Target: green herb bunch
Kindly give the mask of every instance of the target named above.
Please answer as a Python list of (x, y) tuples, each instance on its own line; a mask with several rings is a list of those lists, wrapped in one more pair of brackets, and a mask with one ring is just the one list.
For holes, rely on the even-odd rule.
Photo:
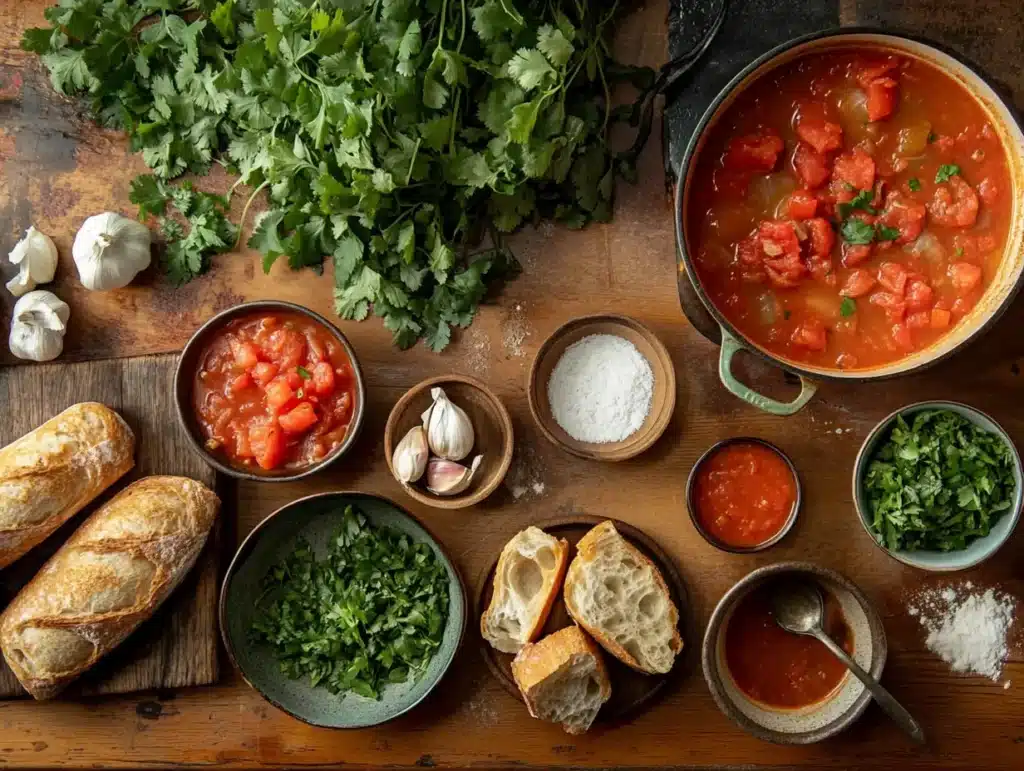
[(864, 483), (872, 520), (872, 530), (883, 545), (892, 550), (962, 550), (974, 539), (988, 535), (991, 528), (1011, 506), (1016, 491), (1011, 450), (1002, 438), (982, 429), (955, 412), (944, 410), (927, 410), (914, 414), (910, 423), (901, 415), (897, 417), (890, 433), (871, 460)]
[[(125, 130), (155, 176), (164, 181), (186, 172), (205, 173), (213, 162), (225, 165), (253, 190), (245, 209), (266, 189), (271, 207), (260, 215), (248, 243), (262, 253), (265, 270), (281, 257), (293, 268), (320, 267), (327, 256), (334, 260), (336, 312), (351, 320), (380, 315), (399, 346), (408, 347), (422, 337), (437, 351), (449, 342), (452, 326), (468, 326), (490, 283), (518, 268), (500, 237), (529, 219), (552, 218), (576, 227), (610, 217), (616, 172), (633, 173), (625, 161), (616, 161), (605, 142), (616, 114), (610, 98), (612, 75), (640, 80), (649, 72), (620, 67), (610, 59), (606, 36), (619, 3), (560, 0), (63, 0), (45, 13), (51, 28), (27, 30), (21, 45), (41, 55), (58, 92), (86, 95), (99, 122)], [(186, 279), (206, 263), (205, 257), (177, 274)]]
[(370, 526), (362, 514), (349, 506), (345, 510), (341, 530), (330, 543), (326, 558), (318, 559), (307, 542), (300, 540), (291, 554), (270, 570), (263, 580), (263, 594), (257, 602), (257, 619), (250, 630), (253, 640), (271, 645), (284, 673), (291, 678), (308, 677), (313, 686), (322, 685), (334, 694), (350, 691), (369, 698), (379, 698), (382, 686), (421, 676), (441, 642), (449, 609), (449, 575), (430, 547), (390, 528)]

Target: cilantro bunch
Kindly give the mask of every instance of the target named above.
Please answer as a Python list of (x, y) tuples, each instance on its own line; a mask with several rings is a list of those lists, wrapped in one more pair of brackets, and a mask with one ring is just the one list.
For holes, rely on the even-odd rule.
[(1011, 507), (1016, 490), (1011, 451), (1003, 439), (982, 429), (955, 412), (947, 410), (924, 410), (913, 415), (910, 424), (902, 415), (898, 416), (890, 432), (871, 460), (864, 483), (871, 516), (871, 529), (882, 544), (892, 550), (962, 550), (974, 540), (987, 535), (992, 527)]
[(442, 640), (448, 614), (448, 573), (428, 544), (412, 542), (408, 536), (390, 528), (371, 526), (359, 511), (347, 505), (339, 533), (330, 542), (326, 558), (318, 559), (308, 543), (300, 539), (292, 553), (269, 570), (263, 581), (263, 594), (257, 601), (257, 617), (250, 631), (253, 641), (270, 645), (283, 673), (293, 679), (308, 677), (313, 686), (322, 685), (335, 694), (350, 691), (369, 698), (379, 698), (383, 685), (417, 678), (425, 671)]
[[(379, 315), (401, 348), (423, 338), (437, 351), (449, 342), (452, 326), (467, 326), (490, 284), (518, 268), (501, 236), (527, 221), (550, 217), (575, 227), (610, 217), (615, 176), (632, 172), (625, 160), (615, 160), (606, 143), (610, 126), (620, 113), (611, 109), (612, 76), (636, 78), (638, 71), (614, 64), (605, 38), (619, 2), (554, 0), (63, 0), (45, 13), (51, 28), (27, 30), (22, 47), (40, 54), (58, 92), (85, 95), (100, 123), (123, 129), (158, 179), (167, 180), (186, 172), (205, 173), (213, 162), (225, 165), (252, 191), (244, 211), (266, 190), (270, 208), (259, 215), (248, 244), (262, 253), (265, 270), (281, 257), (293, 268), (320, 267), (328, 256), (334, 263), (336, 312), (350, 320)], [(176, 275), (188, 279), (206, 264), (202, 256)]]

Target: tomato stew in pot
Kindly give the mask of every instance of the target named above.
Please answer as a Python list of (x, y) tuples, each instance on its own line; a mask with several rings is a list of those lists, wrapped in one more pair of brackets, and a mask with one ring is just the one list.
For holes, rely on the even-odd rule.
[(845, 370), (877, 367), (908, 356), (942, 338), (976, 305), (994, 276), (1006, 245), (1012, 212), (1012, 193), (1007, 155), (984, 110), (962, 84), (927, 62), (877, 49), (810, 53), (769, 73), (743, 92), (716, 124), (696, 163), (687, 218), (687, 238), (699, 280), (713, 304), (745, 336), (771, 353), (796, 362)]

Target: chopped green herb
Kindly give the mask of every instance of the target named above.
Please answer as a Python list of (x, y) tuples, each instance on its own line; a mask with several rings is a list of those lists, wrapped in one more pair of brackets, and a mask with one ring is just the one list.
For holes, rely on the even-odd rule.
[(856, 303), (854, 299), (849, 297), (844, 297), (840, 306), (840, 312), (841, 316), (846, 317), (852, 316), (856, 311)]
[(881, 544), (892, 550), (962, 550), (977, 538), (987, 535), (992, 527), (1011, 507), (1015, 492), (1012, 453), (1002, 438), (975, 425), (957, 413), (947, 410), (926, 410), (907, 417), (900, 415), (870, 461), (864, 483), (872, 531)]
[(874, 195), (873, 191), (867, 190), (860, 190), (849, 202), (839, 203), (837, 206), (837, 210), (841, 219), (845, 219), (849, 217), (852, 212), (856, 210), (861, 210), (871, 214), (877, 214), (877, 210), (871, 205)]
[(372, 526), (359, 511), (348, 505), (344, 511), (341, 529), (328, 543), (325, 556), (318, 557), (309, 543), (299, 538), (291, 553), (268, 571), (262, 582), (263, 593), (256, 601), (256, 618), (249, 633), (255, 642), (268, 645), (285, 675), (296, 680), (303, 677), (335, 694), (350, 692), (378, 700), (385, 684), (406, 682), (422, 675), (440, 645), (449, 612), (449, 573), (428, 544), (414, 542), (409, 536), (391, 528)]
[(843, 181), (843, 185), (845, 190), (849, 192), (853, 192), (853, 191), (857, 190), (857, 188), (849, 182)]
[(899, 229), (883, 225), (877, 225), (877, 231), (878, 239), (881, 241), (892, 241), (896, 239), (900, 236), (900, 231)]
[(306, 380), (310, 379), (312, 376), (308, 370), (301, 366), (297, 366), (296, 369), (299, 376)]
[(790, 310), (786, 309), (783, 312), (783, 316), (784, 320), (789, 320), (791, 316), (792, 315)]
[(844, 240), (848, 243), (856, 245), (863, 245), (872, 243), (875, 237), (875, 230), (872, 225), (859, 219), (850, 218), (845, 221), (840, 228), (840, 232)]
[(916, 192), (921, 191), (921, 184), (918, 178), (914, 177), (908, 180), (908, 186), (911, 191)]
[(943, 164), (938, 168), (935, 178), (935, 183), (940, 183), (947, 182), (952, 177), (960, 174), (961, 172), (960, 167), (955, 164)]
[(963, 257), (965, 252), (964, 248), (961, 246), (959, 246), (955, 248), (955, 255), (958, 257)]
[(927, 141), (929, 144), (934, 143), (938, 139), (938, 135), (934, 131), (930, 131), (927, 137)]

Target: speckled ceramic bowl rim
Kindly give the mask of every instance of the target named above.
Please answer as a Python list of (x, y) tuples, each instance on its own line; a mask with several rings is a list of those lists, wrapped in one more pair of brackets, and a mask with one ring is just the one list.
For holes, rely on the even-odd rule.
[[(298, 304), (284, 301), (261, 300), (239, 304), (216, 314), (195, 331), (179, 355), (175, 370), (173, 387), (178, 418), (191, 447), (211, 466), (221, 473), (239, 479), (262, 482), (290, 482), (305, 478), (323, 469), (345, 454), (355, 441), (362, 426), (365, 410), (365, 388), (362, 374), (354, 349), (340, 329), (323, 316)], [(320, 461), (287, 474), (266, 474), (249, 471), (228, 464), (207, 450), (194, 431), (191, 398), (191, 380), (195, 375), (195, 371), (186, 371), (184, 364), (199, 345), (205, 342), (205, 336), (213, 329), (222, 326), (237, 317), (261, 311), (288, 311), (303, 315), (321, 324), (341, 343), (350, 361), (356, 385), (356, 406), (346, 437), (340, 446)]]
[(311, 720), (298, 714), (269, 696), (258, 684), (251, 680), (239, 664), (227, 631), (227, 608), (229, 589), (232, 579), (238, 568), (250, 555), (263, 529), (278, 516), (311, 501), (333, 497), (358, 496), (374, 498), (408, 517), (424, 531), (445, 557), (458, 581), (459, 588), (463, 598), (463, 613), (461, 618), (458, 641), (452, 650), (450, 659), (435, 681), (420, 697), (392, 716), (373, 725), (382, 725), (404, 715), (424, 701), (433, 691), (453, 664), (464, 641), (469, 614), (468, 597), (464, 580), (456, 564), (443, 544), (423, 522), (402, 506), (387, 497), (372, 493), (354, 490), (320, 492), (300, 498), (280, 507), (257, 524), (241, 543), (232, 559), (226, 572), (220, 589), (218, 603), (218, 622), (221, 639), (231, 664), (245, 682), (265, 700), (281, 711), (300, 721), (317, 727), (348, 731), (364, 729), (373, 726), (336, 726)]
[(1019, 485), (1015, 495), (1015, 502), (1012, 512), (1003, 515), (1011, 521), (1002, 539), (994, 540), (987, 550), (974, 559), (960, 563), (954, 560), (956, 552), (948, 552), (952, 564), (946, 567), (924, 565), (905, 553), (891, 550), (880, 543), (868, 525), (868, 513), (862, 505), (862, 478), (866, 472), (870, 453), (880, 436), (900, 414), (928, 409), (943, 409), (956, 408), (988, 420), (996, 429), (998, 434), (1010, 448), (1018, 477), (1024, 478), (1024, 467), (1019, 453), (1012, 439), (1000, 423), (983, 411), (964, 403), (950, 400), (927, 400), (909, 404), (894, 411), (881, 420), (868, 435), (862, 444), (855, 461), (852, 477), (852, 496), (858, 520), (874, 545), (894, 559), (911, 567), (937, 573), (952, 573), (976, 567), (994, 555), (1011, 537), (1019, 521), (1024, 503), (1024, 490)]
[(716, 606), (709, 621), (702, 645), (701, 659), (704, 675), (713, 699), (724, 714), (745, 730), (760, 739), (780, 744), (806, 744), (815, 743), (840, 733), (852, 724), (862, 715), (873, 697), (865, 688), (847, 710), (826, 726), (801, 733), (786, 733), (765, 728), (744, 715), (728, 698), (717, 664), (718, 637), (725, 631), (725, 620), (733, 605), (756, 586), (769, 578), (790, 573), (808, 573), (820, 579), (836, 584), (853, 597), (863, 610), (869, 626), (872, 644), (872, 662), (869, 671), (877, 680), (881, 677), (887, 657), (887, 640), (883, 624), (877, 610), (864, 593), (854, 583), (838, 572), (808, 562), (788, 561), (760, 567), (745, 576), (730, 588)]
[[(687, 479), (685, 495), (685, 503), (692, 523), (699, 534), (711, 545), (725, 552), (737, 554), (748, 554), (763, 551), (777, 544), (791, 531), (795, 524), (802, 506), (802, 484), (795, 465), (787, 454), (777, 446), (767, 440), (748, 436), (728, 438), (715, 443), (702, 454), (692, 467)], [(732, 546), (714, 537), (703, 527), (696, 512), (697, 507), (694, 500), (696, 475), (701, 466), (717, 452), (727, 446), (746, 443), (760, 445), (772, 451), (786, 463), (795, 481), (796, 495), (789, 517), (777, 533), (762, 543), (749, 547)]]

